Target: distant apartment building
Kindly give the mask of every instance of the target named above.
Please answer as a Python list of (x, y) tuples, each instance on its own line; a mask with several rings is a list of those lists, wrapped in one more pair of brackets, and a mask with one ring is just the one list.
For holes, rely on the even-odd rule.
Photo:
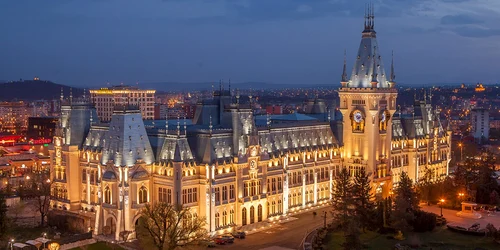
[(489, 121), (489, 112), (487, 109), (481, 108), (476, 108), (471, 110), (471, 125), (472, 129), (471, 132), (473, 136), (476, 141), (481, 141), (483, 138), (488, 139), (489, 137), (489, 130), (490, 126)]
[(110, 121), (115, 105), (137, 105), (141, 112), (143, 118), (147, 120), (154, 119), (154, 112), (155, 94), (156, 90), (142, 90), (137, 87), (125, 86), (114, 86), (110, 88), (103, 88), (94, 90), (90, 90), (91, 99), (96, 108), (98, 116), (101, 122), (106, 122)]
[(29, 141), (40, 140), (46, 139), (46, 142), (51, 142), (53, 137), (55, 136), (55, 132), (57, 124), (59, 119), (55, 117), (29, 117), (28, 122), (27, 137)]
[(24, 101), (19, 101), (17, 102), (0, 102), (0, 133), (15, 134), (20, 134), (26, 132), (27, 127), (28, 123), (28, 118), (31, 113), (31, 111)]

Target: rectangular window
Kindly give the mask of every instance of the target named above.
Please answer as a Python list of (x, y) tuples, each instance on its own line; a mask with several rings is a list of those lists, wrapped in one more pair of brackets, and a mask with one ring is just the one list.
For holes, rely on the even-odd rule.
[(235, 198), (235, 194), (234, 185), (230, 185), (229, 192), (229, 199), (233, 199)]
[(215, 202), (220, 202), (220, 189), (221, 188), (217, 187), (215, 189)]
[(223, 201), (227, 201), (228, 197), (227, 186), (223, 186), (222, 189), (222, 199)]
[(278, 190), (281, 191), (282, 189), (282, 178), (280, 177), (278, 177)]

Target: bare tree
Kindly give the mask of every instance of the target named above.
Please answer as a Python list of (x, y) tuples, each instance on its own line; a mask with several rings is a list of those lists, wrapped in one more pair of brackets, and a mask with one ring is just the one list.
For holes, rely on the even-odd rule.
[(174, 205), (162, 202), (152, 205), (147, 203), (141, 214), (142, 216), (139, 222), (139, 226), (147, 231), (149, 237), (158, 250), (169, 249), (167, 250), (172, 250), (180, 246), (195, 242), (206, 237), (207, 233), (205, 227), (205, 220), (202, 218), (194, 217), (188, 208), (183, 207), (179, 205)]
[(50, 194), (52, 181), (44, 174), (37, 174), (30, 178), (31, 182), (29, 193), (34, 199), (33, 207), (40, 215), (40, 227), (45, 227), (45, 218), (49, 212), (50, 204)]

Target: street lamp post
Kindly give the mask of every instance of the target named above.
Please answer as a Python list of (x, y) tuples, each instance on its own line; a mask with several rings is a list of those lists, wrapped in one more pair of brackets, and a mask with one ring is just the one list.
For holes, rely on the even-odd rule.
[(463, 144), (461, 143), (458, 144), (460, 148), (460, 161), (464, 160), (463, 159)]
[(444, 199), (440, 199), (440, 203), (441, 213), (441, 217), (443, 217), (443, 211), (442, 213), (443, 209), (443, 203), (446, 201)]
[(460, 198), (461, 203), (463, 201), (464, 193), (463, 194), (462, 192), (458, 194)]
[(11, 239), (9, 243), (10, 245), (10, 249), (13, 250), (14, 239)]
[(328, 212), (324, 211), (324, 228), (326, 228), (326, 223), (327, 213)]
[[(45, 239), (47, 238), (47, 233), (43, 233), (44, 240)], [(46, 242), (44, 242), (43, 244), (44, 246), (44, 250), (46, 248), (46, 244), (45, 246)]]

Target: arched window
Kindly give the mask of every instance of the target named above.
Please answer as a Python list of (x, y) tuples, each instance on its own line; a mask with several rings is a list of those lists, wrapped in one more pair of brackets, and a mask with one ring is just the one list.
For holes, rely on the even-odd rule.
[(270, 204), (271, 203), (267, 202), (267, 217), (270, 217), (271, 207), (270, 209)]
[(234, 210), (230, 210), (229, 220), (229, 224), (234, 224)]
[(139, 189), (139, 197), (138, 202), (140, 204), (149, 202), (148, 201), (148, 192), (147, 190), (144, 186)]
[(218, 228), (220, 227), (220, 217), (219, 213), (216, 213), (215, 216), (215, 227)]
[(262, 220), (262, 206), (263, 205), (259, 204), (258, 209), (258, 222), (261, 222)]
[(276, 207), (275, 209), (276, 203), (274, 200), (272, 203), (272, 212), (270, 212), (274, 215), (276, 212)]
[(112, 203), (111, 198), (111, 191), (109, 187), (107, 187), (109, 186), (105, 187), (104, 194), (104, 203), (112, 204), (110, 203)]
[(243, 208), (242, 211), (242, 224), (243, 226), (247, 225), (247, 212), (246, 208)]
[(281, 214), (282, 212), (282, 201), (280, 200), (278, 200), (278, 214)]
[(254, 214), (255, 216), (255, 210), (254, 206), (251, 206), (250, 209), (250, 224), (252, 224), (256, 221), (255, 220)]
[(222, 222), (223, 226), (225, 226), (227, 225), (227, 213), (225, 210), (223, 213), (223, 224)]

